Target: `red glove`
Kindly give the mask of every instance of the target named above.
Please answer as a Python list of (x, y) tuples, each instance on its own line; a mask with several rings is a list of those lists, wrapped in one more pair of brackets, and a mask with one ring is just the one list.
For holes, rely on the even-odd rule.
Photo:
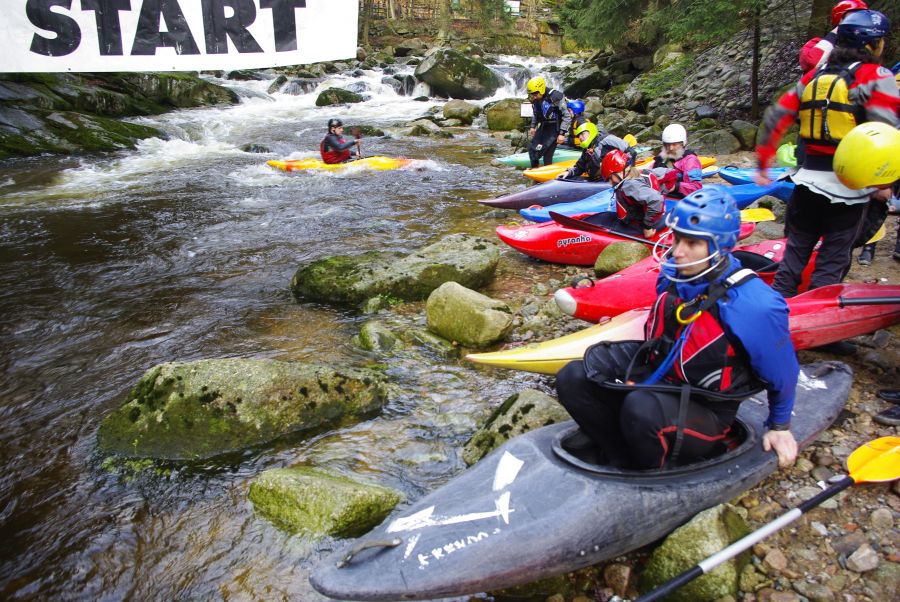
[(678, 186), (678, 172), (674, 169), (670, 169), (659, 181), (661, 188), (663, 192), (672, 192), (676, 190)]

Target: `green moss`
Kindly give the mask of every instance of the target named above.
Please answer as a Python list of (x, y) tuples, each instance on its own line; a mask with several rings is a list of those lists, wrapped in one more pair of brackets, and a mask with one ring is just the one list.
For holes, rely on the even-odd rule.
[(694, 58), (692, 54), (685, 53), (677, 59), (640, 77), (637, 81), (638, 87), (648, 101), (652, 100), (674, 89), (680, 88), (691, 74)]

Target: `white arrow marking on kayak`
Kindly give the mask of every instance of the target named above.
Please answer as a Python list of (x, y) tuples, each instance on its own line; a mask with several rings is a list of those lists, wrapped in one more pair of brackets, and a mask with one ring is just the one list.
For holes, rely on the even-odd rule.
[(504, 453), (499, 462), (495, 474), (492, 490), (498, 491), (513, 483), (525, 462), (517, 458), (507, 451)]
[(386, 531), (390, 533), (402, 531), (411, 531), (430, 526), (439, 526), (471, 522), (488, 518), (501, 517), (505, 523), (509, 525), (509, 514), (516, 510), (510, 508), (510, 492), (505, 492), (495, 502), (496, 510), (488, 512), (479, 512), (443, 518), (433, 518), (434, 505), (410, 516), (397, 519), (390, 524)]

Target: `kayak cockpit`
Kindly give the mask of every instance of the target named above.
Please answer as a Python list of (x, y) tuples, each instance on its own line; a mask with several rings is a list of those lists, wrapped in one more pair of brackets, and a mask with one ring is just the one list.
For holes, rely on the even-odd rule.
[(666, 478), (701, 471), (707, 468), (733, 461), (760, 443), (754, 429), (737, 418), (732, 426), (731, 432), (727, 440), (721, 443), (715, 451), (707, 457), (687, 464), (673, 466), (660, 470), (640, 470), (620, 468), (599, 463), (596, 448), (587, 436), (575, 425), (558, 433), (551, 444), (555, 455), (563, 461), (586, 471), (607, 476), (627, 478)]

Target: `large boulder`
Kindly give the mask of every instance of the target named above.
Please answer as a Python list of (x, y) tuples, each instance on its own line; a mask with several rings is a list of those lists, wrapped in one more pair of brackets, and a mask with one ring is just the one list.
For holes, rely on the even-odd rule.
[(547, 425), (565, 421), (571, 418), (556, 399), (542, 392), (531, 389), (526, 389), (507, 398), (493, 413), (487, 421), (464, 446), (462, 457), (468, 466), (474, 464), (494, 449), (512, 438), (524, 433)]
[(333, 369), (328, 367), (263, 359), (211, 359), (185, 363), (165, 363), (148, 370), (128, 395), (124, 404), (103, 419), (98, 434), (98, 443), (101, 451), (131, 458), (147, 458), (182, 461), (204, 459), (264, 444), (287, 434), (318, 429), (351, 418), (366, 417), (378, 412), (386, 401), (387, 393), (383, 378), (373, 371), (356, 369)]
[(447, 282), (432, 292), (428, 298), (426, 305), (427, 322), (429, 330), (448, 340), (455, 341), (465, 346), (478, 348), (487, 346), (504, 338), (512, 326), (512, 313), (506, 304), (469, 289), (455, 282)]
[(434, 95), (459, 99), (482, 99), (492, 96), (503, 84), (502, 79), (484, 64), (451, 48), (437, 48), (428, 53), (423, 61), (416, 67), (415, 76), (430, 86)]
[(567, 97), (572, 98), (578, 98), (583, 96), (589, 91), (595, 89), (604, 89), (609, 86), (611, 76), (608, 70), (591, 63), (586, 63), (577, 66), (566, 72), (562, 83), (563, 90)]
[(457, 119), (466, 125), (470, 125), (473, 121), (481, 112), (481, 108), (475, 105), (462, 100), (451, 100), (444, 105), (443, 110), (443, 117), (446, 119)]
[(741, 120), (733, 120), (730, 125), (731, 131), (740, 142), (743, 149), (748, 150), (753, 150), (756, 146), (756, 140), (758, 131), (758, 127), (752, 123)]
[(595, 262), (594, 269), (597, 275), (604, 277), (614, 274), (651, 255), (650, 249), (644, 244), (638, 242), (628, 241), (612, 243), (603, 249)]
[(485, 112), (488, 129), (494, 131), (519, 130), (530, 122), (530, 117), (521, 117), (521, 109), (522, 101), (512, 98), (498, 101), (490, 104), (485, 107)]
[(361, 94), (338, 88), (328, 88), (319, 94), (316, 100), (316, 106), (327, 106), (343, 104), (349, 104), (363, 102), (364, 98)]
[(299, 268), (292, 279), (291, 288), (298, 298), (353, 306), (381, 294), (405, 300), (422, 300), (442, 284), (453, 281), (470, 288), (479, 288), (492, 280), (499, 258), (499, 249), (496, 243), (483, 238), (460, 234), (445, 236), (438, 242), (409, 255), (374, 251), (354, 256), (336, 256), (314, 261)]
[(250, 486), (249, 497), (256, 511), (279, 528), (291, 533), (314, 537), (330, 535), (336, 537), (354, 537), (362, 535), (381, 522), (403, 497), (400, 493), (390, 488), (357, 482), (342, 476), (333, 475), (312, 467), (298, 466), (289, 468), (280, 468), (264, 471)]
[(691, 147), (700, 154), (708, 155), (731, 154), (740, 150), (742, 145), (740, 140), (733, 134), (726, 130), (720, 129), (711, 131), (700, 133), (694, 139), (691, 143)]
[[(732, 506), (723, 504), (702, 512), (686, 524), (676, 530), (654, 551), (641, 576), (639, 589), (645, 593), (673, 578), (702, 560), (726, 547), (750, 532), (746, 522)], [(748, 550), (677, 590), (665, 599), (674, 602), (693, 602), (699, 600), (717, 600), (728, 596), (737, 597), (739, 577), (743, 568), (749, 562), (750, 554)]]

